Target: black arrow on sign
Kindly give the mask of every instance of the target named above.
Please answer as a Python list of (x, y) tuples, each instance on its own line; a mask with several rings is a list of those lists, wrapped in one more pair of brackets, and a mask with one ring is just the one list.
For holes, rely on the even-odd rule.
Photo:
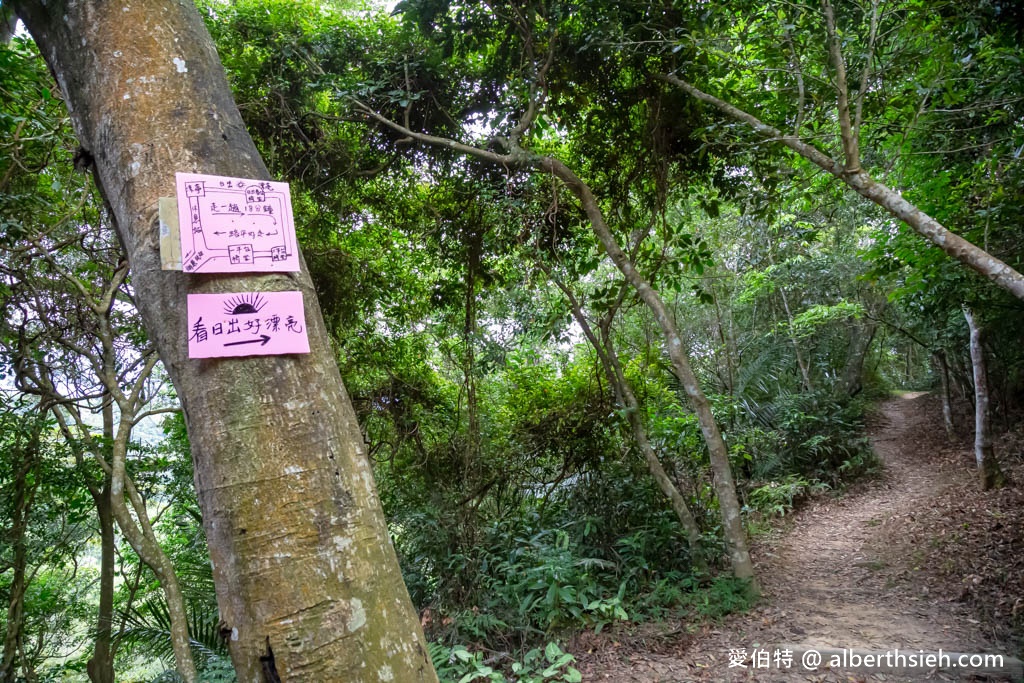
[(262, 345), (266, 345), (271, 339), (271, 337), (267, 335), (261, 335), (259, 338), (242, 341), (227, 343), (223, 344), (224, 347), (231, 346), (255, 343), (259, 343)]

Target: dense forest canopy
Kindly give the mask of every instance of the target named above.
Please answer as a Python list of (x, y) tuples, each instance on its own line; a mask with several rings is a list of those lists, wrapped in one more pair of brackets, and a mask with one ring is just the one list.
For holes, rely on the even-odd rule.
[[(389, 558), (389, 536), (441, 680), (476, 674), (525, 680), (580, 680), (557, 642), (567, 633), (686, 614), (713, 618), (751, 604), (759, 590), (747, 543), (807, 497), (840, 489), (877, 467), (863, 428), (870, 403), (895, 389), (934, 389), (943, 396), (950, 438), (974, 437), (981, 487), (1005, 484), (990, 431), (1010, 427), (1024, 391), (1024, 158), (1023, 14), (1016, 3), (896, 0), (706, 3), (543, 0), (402, 0), (388, 8), (340, 0), (200, 0), (196, 6), (225, 71), (241, 119), (271, 178), (289, 183), (309, 285), (301, 285), (323, 314), (326, 358), (339, 369), (361, 434), (352, 457), (368, 458), (387, 522), (379, 557)], [(0, 681), (41, 680), (232, 680), (244, 656), (225, 623), (227, 590), (209, 562), (234, 562), (234, 551), (208, 546), (211, 506), (209, 457), (223, 451), (200, 437), (184, 386), (214, 406), (222, 377), (170, 361), (163, 341), (176, 322), (146, 313), (155, 287), (114, 192), (97, 149), (83, 137), (82, 111), (51, 53), (37, 48), (42, 3), (3, 1), (0, 12), (10, 30), (0, 50), (0, 294), (1, 298), (0, 607), (6, 625)], [(254, 667), (285, 670), (290, 640), (273, 632)], [(307, 444), (284, 440), (263, 473), (271, 481)], [(216, 280), (174, 274), (175, 291), (214, 287)], [(176, 168), (143, 168), (170, 196)], [(106, 34), (104, 55), (135, 37)], [(273, 359), (237, 361), (274, 373)], [(347, 594), (350, 626), (363, 603)], [(270, 384), (248, 386), (273, 404)]]

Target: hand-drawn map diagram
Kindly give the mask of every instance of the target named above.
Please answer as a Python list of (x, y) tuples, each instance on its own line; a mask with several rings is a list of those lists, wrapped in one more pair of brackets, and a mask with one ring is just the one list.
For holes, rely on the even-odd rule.
[(182, 266), (183, 272), (294, 272), (300, 270), (289, 187), (286, 183), (177, 172), (176, 178)]
[(187, 307), (189, 358), (199, 358), (310, 353), (304, 313), (302, 293), (298, 291), (211, 294), (188, 294)]

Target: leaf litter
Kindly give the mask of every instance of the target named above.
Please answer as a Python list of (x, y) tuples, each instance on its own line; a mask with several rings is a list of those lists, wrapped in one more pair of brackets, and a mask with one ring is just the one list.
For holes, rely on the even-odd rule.
[(784, 527), (754, 541), (753, 551), (765, 597), (749, 612), (730, 615), (718, 622), (699, 622), (685, 615), (673, 622), (615, 628), (602, 634), (580, 633), (570, 645), (586, 681), (614, 681), (618, 683), (672, 683), (686, 681), (1011, 681), (993, 674), (956, 672), (949, 669), (912, 671), (806, 670), (799, 661), (755, 667), (756, 652), (806, 648), (851, 648), (874, 651), (992, 653), (1021, 658), (1024, 632), (1024, 431), (1019, 429), (1000, 438), (996, 451), (1015, 486), (988, 492), (980, 491), (969, 438), (951, 442), (943, 430), (938, 400), (929, 394), (911, 393), (887, 400), (869, 422), (870, 439), (883, 465), (878, 476), (858, 483), (840, 494), (817, 497), (791, 516)]

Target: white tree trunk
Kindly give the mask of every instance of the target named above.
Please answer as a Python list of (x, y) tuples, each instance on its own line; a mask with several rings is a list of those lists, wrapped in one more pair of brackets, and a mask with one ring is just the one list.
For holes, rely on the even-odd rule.
[(992, 441), (989, 414), (989, 397), (986, 366), (982, 341), (982, 332), (976, 321), (972, 310), (964, 305), (963, 310), (970, 332), (970, 350), (972, 362), (975, 396), (975, 450), (976, 462), (981, 483), (983, 490), (1004, 486), (1006, 481), (995, 455)]

